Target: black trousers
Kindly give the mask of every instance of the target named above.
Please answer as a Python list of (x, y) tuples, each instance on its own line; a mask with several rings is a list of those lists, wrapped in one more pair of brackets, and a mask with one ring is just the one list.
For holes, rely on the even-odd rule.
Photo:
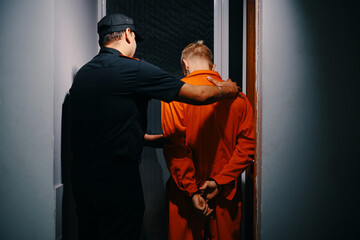
[(115, 166), (89, 168), (84, 171), (74, 171), (72, 180), (74, 197), (79, 221), (79, 240), (139, 240), (142, 225), (144, 210), (144, 200), (138, 164), (125, 164), (122, 166)]

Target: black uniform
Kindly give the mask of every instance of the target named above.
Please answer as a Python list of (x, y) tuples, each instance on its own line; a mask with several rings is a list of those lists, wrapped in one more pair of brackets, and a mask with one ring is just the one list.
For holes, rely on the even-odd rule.
[(80, 232), (81, 237), (85, 239), (137, 239), (140, 231), (144, 207), (144, 203), (138, 165), (143, 147), (143, 140), (147, 123), (147, 105), (149, 100), (153, 98), (168, 102), (172, 101), (184, 83), (164, 72), (157, 67), (144, 61), (123, 56), (120, 52), (114, 49), (103, 47), (98, 55), (80, 69), (76, 75), (70, 91), (72, 108), (72, 149), (74, 156), (72, 171), (72, 180), (75, 199), (79, 216)]

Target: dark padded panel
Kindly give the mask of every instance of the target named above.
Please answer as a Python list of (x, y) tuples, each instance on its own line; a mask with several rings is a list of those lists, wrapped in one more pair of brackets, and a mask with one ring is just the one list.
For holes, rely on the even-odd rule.
[(213, 51), (213, 14), (214, 10), (213, 1), (205, 0), (165, 0), (137, 0), (125, 1), (107, 0), (107, 13), (122, 13), (134, 19), (137, 31), (141, 34), (145, 41), (139, 43), (135, 57), (143, 59), (158, 66), (168, 72), (179, 78), (183, 77), (180, 65), (180, 60), (181, 52), (185, 46), (194, 41), (199, 40), (204, 40), (206, 45)]
[(243, 71), (242, 73), (243, 50), (243, 1), (229, 1), (229, 76), (232, 80), (237, 82), (239, 86), (242, 86), (242, 77)]

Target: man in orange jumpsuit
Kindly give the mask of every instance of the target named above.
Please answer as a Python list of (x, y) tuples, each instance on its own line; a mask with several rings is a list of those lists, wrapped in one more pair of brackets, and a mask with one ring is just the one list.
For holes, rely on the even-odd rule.
[[(169, 239), (187, 240), (192, 239), (240, 239), (241, 206), (240, 175), (253, 160), (255, 142), (254, 141), (254, 129), (253, 110), (245, 95), (241, 93), (236, 99), (225, 99), (219, 102), (203, 106), (196, 106), (185, 104), (180, 102), (162, 103), (161, 117), (164, 135), (172, 140), (164, 146), (164, 154), (171, 176), (167, 183), (167, 187), (169, 230)], [(215, 67), (211, 51), (200, 41), (189, 45), (183, 50), (181, 58), (182, 67), (186, 77), (182, 79), (185, 83), (196, 85), (212, 85), (207, 80), (207, 75), (218, 81), (222, 81), (221, 77), (217, 72), (213, 71)], [(196, 208), (203, 211), (200, 215)], [(203, 217), (211, 213), (210, 217)]]

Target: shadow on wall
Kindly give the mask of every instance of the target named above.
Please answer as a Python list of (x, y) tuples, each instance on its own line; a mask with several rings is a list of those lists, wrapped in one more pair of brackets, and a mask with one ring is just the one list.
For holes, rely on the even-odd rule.
[[(351, 183), (355, 182), (356, 172), (359, 156), (356, 152), (360, 143), (359, 138), (360, 133), (358, 125), (360, 121), (358, 108), (360, 103), (359, 86), (360, 82), (359, 73), (360, 61), (359, 35), (356, 31), (358, 19), (357, 7), (335, 1), (319, 2), (307, 0), (308, 1), (299, 1), (299, 6), (306, 15), (308, 35), (313, 45), (312, 61), (316, 64), (316, 77), (309, 76), (315, 82), (310, 86), (316, 94), (317, 118), (319, 128), (316, 133), (320, 143), (317, 147), (317, 151), (322, 153), (323, 164), (315, 164), (320, 167), (316, 173), (320, 182), (327, 187), (318, 189), (325, 196), (337, 189), (336, 192), (351, 202), (352, 189), (350, 184), (342, 185), (346, 182)], [(338, 174), (333, 184), (321, 182), (329, 178), (329, 172)], [(344, 206), (343, 212), (353, 212), (352, 206)], [(345, 163), (339, 169), (339, 162)], [(327, 215), (331, 212), (327, 209)]]
[[(356, 202), (358, 198), (354, 192), (358, 187), (359, 153), (358, 149), (360, 144), (359, 137), (360, 133), (359, 122), (359, 106), (360, 102), (359, 87), (360, 82), (359, 73), (360, 62), (359, 57), (360, 52), (358, 28), (358, 3), (347, 4), (336, 1), (328, 1), (324, 4), (319, 1), (301, 1), (301, 6), (307, 14), (310, 35), (313, 39), (315, 52), (314, 56), (317, 66), (316, 91), (319, 96), (318, 118), (321, 123), (318, 132), (320, 140), (317, 150), (322, 153), (322, 164), (316, 164), (317, 183), (313, 183), (319, 187), (313, 196), (327, 196), (331, 201), (326, 204), (318, 203), (320, 207), (316, 210), (326, 218), (320, 227), (327, 229), (340, 229), (328, 234), (329, 239), (349, 239), (359, 235), (355, 223), (360, 209)], [(336, 207), (336, 214), (332, 213)]]
[(71, 95), (67, 94), (64, 101), (62, 111), (62, 122), (61, 145), (61, 173), (63, 186), (62, 213), (62, 233), (63, 239), (70, 240), (74, 239), (78, 239), (78, 228), (77, 217), (75, 208), (75, 204), (72, 192), (70, 173), (72, 158), (71, 148), (70, 127), (70, 115), (71, 111), (70, 104), (70, 96)]
[[(359, 100), (359, 36), (356, 36), (358, 10), (355, 6), (337, 1), (313, 1), (309, 0), (263, 2), (264, 29), (263, 27), (263, 85), (263, 138), (262, 147), (263, 155), (262, 178), (262, 234), (264, 238), (284, 239), (356, 239), (357, 230), (356, 221), (359, 211), (356, 194), (359, 163)], [(286, 227), (280, 229), (285, 223)]]

